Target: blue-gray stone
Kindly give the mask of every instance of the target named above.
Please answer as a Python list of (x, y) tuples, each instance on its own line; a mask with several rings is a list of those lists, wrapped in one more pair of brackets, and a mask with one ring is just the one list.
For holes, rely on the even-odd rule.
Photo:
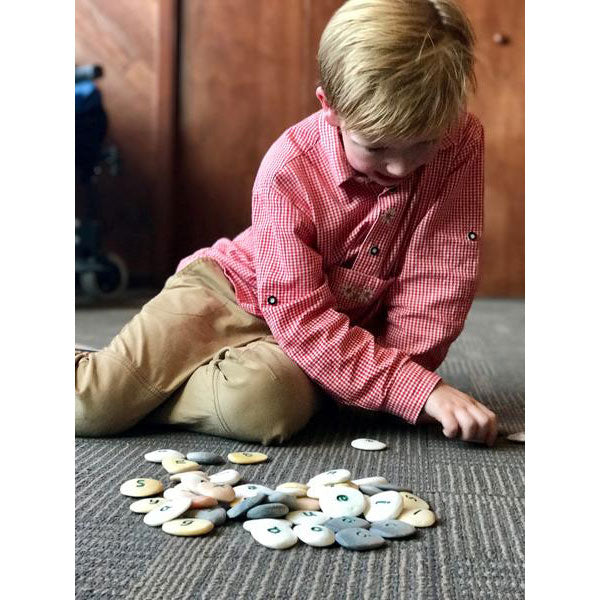
[(267, 498), (266, 494), (262, 493), (258, 493), (257, 495), (250, 497), (246, 498), (234, 506), (227, 510), (227, 516), (231, 519), (235, 519), (246, 515), (249, 510), (262, 504)]
[(194, 518), (204, 519), (212, 522), (216, 526), (220, 526), (226, 521), (227, 517), (225, 509), (218, 507), (217, 508), (205, 509), (198, 510), (195, 514)]
[(384, 538), (378, 535), (375, 535), (368, 530), (361, 528), (348, 528), (338, 531), (335, 535), (335, 539), (342, 547), (352, 550), (369, 550), (381, 547), (385, 544)]
[(289, 512), (289, 508), (285, 504), (279, 503), (269, 503), (253, 507), (245, 514), (248, 519), (277, 518), (282, 517)]
[(372, 525), (367, 520), (357, 517), (346, 516), (342, 517), (334, 518), (327, 520), (323, 525), (336, 533), (341, 530), (349, 528), (362, 528), (367, 529)]
[(386, 520), (384, 521), (379, 521), (372, 524), (370, 531), (384, 538), (395, 538), (395, 539), (408, 537), (414, 534), (416, 530), (415, 527), (408, 523), (396, 520)]
[(187, 453), (186, 458), (189, 460), (196, 462), (200, 464), (221, 464), (225, 463), (225, 459), (217, 454), (209, 452), (197, 451)]
[(286, 505), (291, 510), (299, 510), (300, 508), (296, 497), (290, 494), (283, 492), (276, 491), (268, 496), (268, 503), (281, 503)]
[(371, 496), (380, 493), (382, 490), (378, 487), (374, 485), (362, 485), (358, 487), (360, 488), (359, 489), (363, 494)]

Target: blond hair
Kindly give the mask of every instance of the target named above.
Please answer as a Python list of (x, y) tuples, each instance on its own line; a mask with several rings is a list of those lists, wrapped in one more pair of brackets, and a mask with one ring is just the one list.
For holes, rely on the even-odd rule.
[(347, 0), (333, 15), (322, 34), (318, 54), (321, 84), (329, 103), (343, 120), (345, 128), (359, 132), (374, 143), (386, 138), (408, 138), (434, 134), (440, 137), (456, 123), (465, 109), (469, 86), (474, 92), (477, 84), (473, 68), (475, 35), (467, 16), (453, 0)]

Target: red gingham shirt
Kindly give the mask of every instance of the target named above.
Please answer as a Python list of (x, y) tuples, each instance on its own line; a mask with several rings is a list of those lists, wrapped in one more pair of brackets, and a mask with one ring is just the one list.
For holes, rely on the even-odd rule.
[(252, 194), (252, 225), (233, 239), (223, 238), (179, 262), (178, 270), (201, 256), (216, 260), (234, 287), (238, 304), (246, 311), (264, 319), (283, 351), (314, 381), (339, 403), (394, 414), (414, 424), (433, 388), (441, 378), (433, 372), (443, 361), (452, 343), (461, 333), (479, 281), (480, 246), (483, 226), (483, 127), (474, 115), (467, 113), (456, 128), (447, 134), (433, 160), (405, 177), (399, 186), (387, 188), (365, 180), (347, 163), (339, 129), (328, 125), (321, 110), (286, 130), (267, 152), (258, 171)]

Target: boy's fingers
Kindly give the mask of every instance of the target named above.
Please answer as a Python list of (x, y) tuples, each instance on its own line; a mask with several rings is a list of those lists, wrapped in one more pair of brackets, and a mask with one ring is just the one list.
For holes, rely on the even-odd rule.
[(455, 411), (455, 415), (458, 421), (462, 434), (461, 439), (464, 441), (477, 441), (478, 437), (478, 423), (468, 409), (459, 409)]
[(470, 412), (477, 424), (477, 430), (472, 439), (474, 441), (482, 443), (486, 443), (491, 433), (492, 428), (490, 419), (483, 409), (482, 411), (483, 405), (470, 407)]
[(457, 421), (451, 413), (447, 414), (443, 415), (441, 420), (443, 427), (443, 433), (446, 437), (451, 438), (455, 438), (459, 431), (459, 425)]

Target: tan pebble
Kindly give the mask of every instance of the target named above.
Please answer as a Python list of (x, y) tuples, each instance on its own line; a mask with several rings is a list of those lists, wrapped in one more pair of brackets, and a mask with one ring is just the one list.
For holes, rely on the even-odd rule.
[(164, 490), (164, 486), (159, 480), (147, 478), (139, 478), (135, 479), (132, 479), (125, 482), (120, 486), (120, 493), (127, 496), (134, 497), (146, 497), (155, 495), (160, 493)]
[(429, 509), (430, 507), (428, 503), (424, 500), (414, 495), (407, 492), (399, 492), (403, 498), (403, 510), (410, 510), (419, 508), (424, 509)]
[(297, 510), (320, 511), (320, 507), (319, 500), (311, 498), (305, 497), (298, 497), (296, 502), (297, 506)]
[(228, 461), (237, 464), (251, 464), (263, 462), (267, 460), (268, 456), (262, 453), (258, 452), (236, 452), (228, 454)]
[(230, 502), (230, 507), (233, 507), (246, 499), (242, 497), (236, 497), (235, 499)]
[(348, 481), (346, 482), (338, 483), (334, 484), (334, 487), (350, 487), (354, 489), (359, 489), (359, 486), (352, 482), (352, 481)]
[(214, 497), (199, 495), (197, 495), (192, 498), (192, 502), (190, 506), (192, 509), (196, 509), (209, 508), (216, 507), (218, 504), (218, 500)]
[(176, 519), (163, 523), (162, 528), (163, 531), (172, 535), (183, 536), (190, 536), (201, 535), (210, 532), (214, 527), (213, 523), (204, 519), (188, 518), (186, 519)]
[(185, 459), (167, 457), (162, 461), (162, 465), (170, 474), (174, 474), (192, 471), (196, 471), (200, 470), (200, 465), (196, 462)]
[(405, 510), (399, 515), (398, 520), (408, 523), (416, 527), (428, 527), (434, 524), (436, 520), (435, 514), (431, 510), (418, 508), (417, 509)]
[(275, 490), (290, 494), (296, 497), (302, 497), (306, 496), (308, 488), (305, 484), (293, 482), (289, 482), (278, 485)]
[(165, 498), (155, 497), (157, 498), (146, 498), (133, 502), (129, 507), (131, 511), (142, 514), (149, 512), (155, 508), (159, 508), (166, 502)]
[(215, 484), (208, 482), (210, 483), (202, 483), (195, 486), (195, 491), (202, 495), (212, 497), (219, 501), (228, 502), (232, 502), (235, 498), (235, 492), (231, 485), (221, 485)]

